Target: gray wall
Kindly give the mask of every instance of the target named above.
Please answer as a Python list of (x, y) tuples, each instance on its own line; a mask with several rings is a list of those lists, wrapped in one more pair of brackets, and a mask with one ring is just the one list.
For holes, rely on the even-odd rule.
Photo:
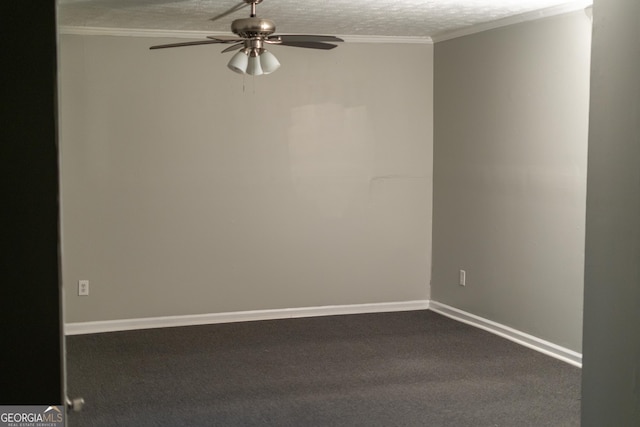
[(640, 245), (640, 51), (639, 2), (623, 0), (596, 0), (594, 7), (594, 21), (588, 175), (587, 212), (586, 231), (584, 345), (582, 426), (640, 426)]
[[(211, 45), (149, 52), (148, 46), (171, 41), (166, 39), (61, 35), (60, 40), (60, 103), (63, 271), (67, 322), (75, 322), (314, 306), (424, 300), (429, 298), (432, 184), (432, 46), (415, 44), (345, 44), (330, 52), (280, 48), (272, 49), (284, 65), (271, 76), (244, 79), (225, 68), (230, 57)], [(91, 280), (91, 296), (77, 297), (77, 280)]]
[[(434, 189), (432, 299), (517, 329), (576, 351), (581, 352), (584, 251), (584, 231), (591, 24), (585, 13), (579, 12), (497, 29), (436, 44), (434, 64)], [(458, 285), (459, 269), (467, 270), (466, 288)]]

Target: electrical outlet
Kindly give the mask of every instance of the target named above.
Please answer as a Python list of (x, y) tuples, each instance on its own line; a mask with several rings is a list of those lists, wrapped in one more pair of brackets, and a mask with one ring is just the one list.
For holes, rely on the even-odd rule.
[(89, 294), (89, 280), (79, 280), (78, 285), (78, 295), (81, 296), (88, 296)]
[(459, 270), (459, 285), (462, 286), (466, 286), (466, 271), (464, 270)]

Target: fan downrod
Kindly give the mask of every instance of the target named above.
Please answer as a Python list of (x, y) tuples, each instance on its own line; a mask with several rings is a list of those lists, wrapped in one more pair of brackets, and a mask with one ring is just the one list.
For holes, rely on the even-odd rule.
[(250, 5), (251, 9), (250, 15), (251, 17), (255, 17), (256, 15), (256, 5), (261, 3), (264, 0), (243, 0), (245, 3)]

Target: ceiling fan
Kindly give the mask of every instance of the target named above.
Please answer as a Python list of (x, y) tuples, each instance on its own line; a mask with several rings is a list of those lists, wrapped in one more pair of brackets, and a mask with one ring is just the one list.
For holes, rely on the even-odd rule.
[(273, 21), (256, 17), (256, 6), (264, 0), (244, 0), (211, 20), (217, 20), (238, 10), (247, 5), (251, 7), (250, 17), (233, 20), (231, 27), (231, 31), (238, 36), (208, 36), (206, 40), (158, 45), (149, 47), (152, 49), (157, 49), (210, 44), (231, 44), (222, 53), (239, 50), (229, 61), (228, 66), (232, 71), (242, 74), (256, 75), (269, 74), (279, 68), (280, 64), (276, 57), (265, 49), (265, 45), (277, 45), (326, 50), (337, 47), (336, 43), (344, 40), (335, 36), (319, 35), (274, 35), (276, 28)]

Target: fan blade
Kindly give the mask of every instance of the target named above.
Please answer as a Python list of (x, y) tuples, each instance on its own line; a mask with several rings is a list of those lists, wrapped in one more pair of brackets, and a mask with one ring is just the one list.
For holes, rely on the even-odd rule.
[(222, 53), (231, 52), (229, 51), (237, 50), (243, 47), (244, 47), (244, 43), (237, 43), (237, 44), (230, 46), (220, 52)]
[(328, 50), (337, 47), (337, 45), (333, 44), (318, 42), (311, 41), (301, 42), (294, 41), (278, 42), (266, 41), (266, 43), (279, 45), (283, 46), (287, 46), (305, 48)]
[(209, 19), (211, 21), (215, 21), (231, 14), (243, 8), (249, 4), (243, 1), (242, 1), (224, 12)]
[(236, 36), (207, 36), (208, 39), (215, 40), (220, 43), (233, 43), (242, 42), (245, 40), (242, 38), (240, 38)]
[(344, 40), (338, 37), (333, 36), (319, 35), (284, 35), (272, 36), (268, 39), (275, 39), (280, 40), (283, 42), (343, 42)]
[(200, 41), (185, 42), (159, 45), (151, 46), (150, 49), (156, 49), (169, 48), (187, 46), (199, 45), (210, 44), (217, 44), (221, 42), (214, 40), (202, 40)]

